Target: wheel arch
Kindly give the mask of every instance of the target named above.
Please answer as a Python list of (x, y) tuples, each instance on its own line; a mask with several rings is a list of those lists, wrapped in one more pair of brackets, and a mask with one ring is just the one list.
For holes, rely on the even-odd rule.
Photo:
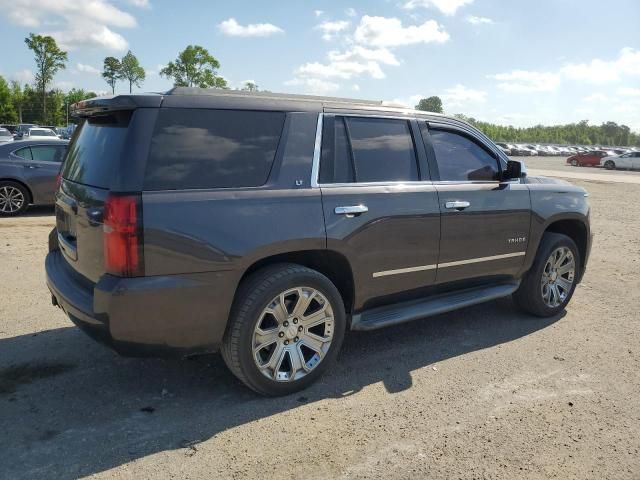
[(34, 200), (33, 193), (27, 183), (26, 184), (23, 180), (11, 177), (0, 177), (0, 182), (6, 181), (16, 183), (24, 187), (28, 195), (28, 204), (32, 204)]
[(271, 255), (255, 261), (245, 270), (238, 284), (238, 286), (242, 283), (244, 279), (253, 273), (263, 268), (274, 264), (283, 263), (291, 263), (298, 264), (317, 271), (324, 275), (336, 286), (342, 297), (347, 314), (349, 315), (353, 308), (355, 293), (354, 276), (350, 265), (347, 259), (341, 254), (332, 250), (302, 250)]
[(553, 221), (545, 228), (544, 233), (549, 232), (557, 233), (565, 235), (572, 239), (575, 243), (578, 249), (580, 257), (580, 269), (578, 281), (580, 283), (585, 270), (586, 260), (588, 255), (589, 231), (587, 224), (580, 219), (572, 218), (567, 219), (560, 219)]

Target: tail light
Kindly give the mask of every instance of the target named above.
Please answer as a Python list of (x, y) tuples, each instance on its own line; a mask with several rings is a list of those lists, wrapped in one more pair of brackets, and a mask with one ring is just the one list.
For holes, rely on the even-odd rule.
[(55, 187), (56, 191), (59, 190), (59, 189), (61, 185), (61, 173), (59, 173), (56, 175), (55, 182)]
[(126, 277), (140, 276), (144, 274), (143, 244), (142, 229), (142, 203), (140, 194), (109, 194), (105, 203), (104, 212), (104, 248), (105, 268), (106, 272), (114, 275)]

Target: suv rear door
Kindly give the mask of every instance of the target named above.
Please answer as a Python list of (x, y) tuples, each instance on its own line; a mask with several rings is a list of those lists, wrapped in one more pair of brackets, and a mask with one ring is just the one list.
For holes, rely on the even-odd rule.
[(437, 283), (442, 283), (475, 278), (501, 275), (514, 276), (521, 270), (528, 243), (531, 217), (530, 212), (530, 197), (528, 187), (518, 181), (500, 181), (504, 163), (486, 140), (470, 129), (450, 124), (420, 121), (434, 183), (439, 195), (441, 218), (441, 245), (438, 263)]
[(402, 292), (410, 292), (434, 284), (439, 245), (440, 227), (437, 193), (430, 181), (424, 148), (415, 119), (366, 115), (343, 115), (335, 113), (324, 115), (321, 153), (317, 152), (320, 167), (316, 169), (317, 184), (321, 189), (327, 236), (327, 248), (342, 253), (350, 262), (354, 276), (356, 297), (354, 306), (356, 310), (366, 305), (369, 300)]

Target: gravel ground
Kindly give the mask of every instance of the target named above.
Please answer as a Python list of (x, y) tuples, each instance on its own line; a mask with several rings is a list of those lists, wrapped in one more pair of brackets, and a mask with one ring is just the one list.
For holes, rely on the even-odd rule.
[(566, 312), (546, 321), (516, 313), (509, 298), (373, 333), (349, 333), (337, 366), (319, 383), (298, 395), (276, 399), (259, 398), (244, 388), (228, 373), (217, 354), (188, 361), (123, 359), (84, 336), (52, 305), (44, 282), (43, 263), (49, 231), (54, 222), (51, 209), (34, 209), (27, 217), (0, 220), (0, 263), (3, 279), (0, 310), (0, 479), (104, 478), (479, 478), (640, 479), (640, 214), (640, 185), (577, 181), (589, 190), (595, 241), (588, 271)]

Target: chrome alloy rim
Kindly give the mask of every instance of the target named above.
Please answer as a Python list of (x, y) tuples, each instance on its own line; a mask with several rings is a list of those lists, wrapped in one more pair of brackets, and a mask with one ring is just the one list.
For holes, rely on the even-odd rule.
[(331, 305), (325, 296), (319, 291), (310, 287), (296, 287), (281, 293), (272, 300), (262, 312), (255, 326), (252, 343), (253, 354), (255, 363), (263, 375), (272, 380), (283, 382), (299, 380), (315, 369), (322, 361), (330, 348), (333, 336), (334, 317)]
[(22, 192), (17, 188), (10, 186), (0, 187), (0, 211), (4, 213), (14, 213), (18, 211), (23, 205), (25, 200)]
[(566, 247), (559, 247), (552, 252), (545, 264), (541, 280), (541, 289), (543, 301), (548, 307), (555, 308), (563, 304), (567, 298), (574, 282), (575, 272), (575, 261), (574, 256), (570, 249)]

